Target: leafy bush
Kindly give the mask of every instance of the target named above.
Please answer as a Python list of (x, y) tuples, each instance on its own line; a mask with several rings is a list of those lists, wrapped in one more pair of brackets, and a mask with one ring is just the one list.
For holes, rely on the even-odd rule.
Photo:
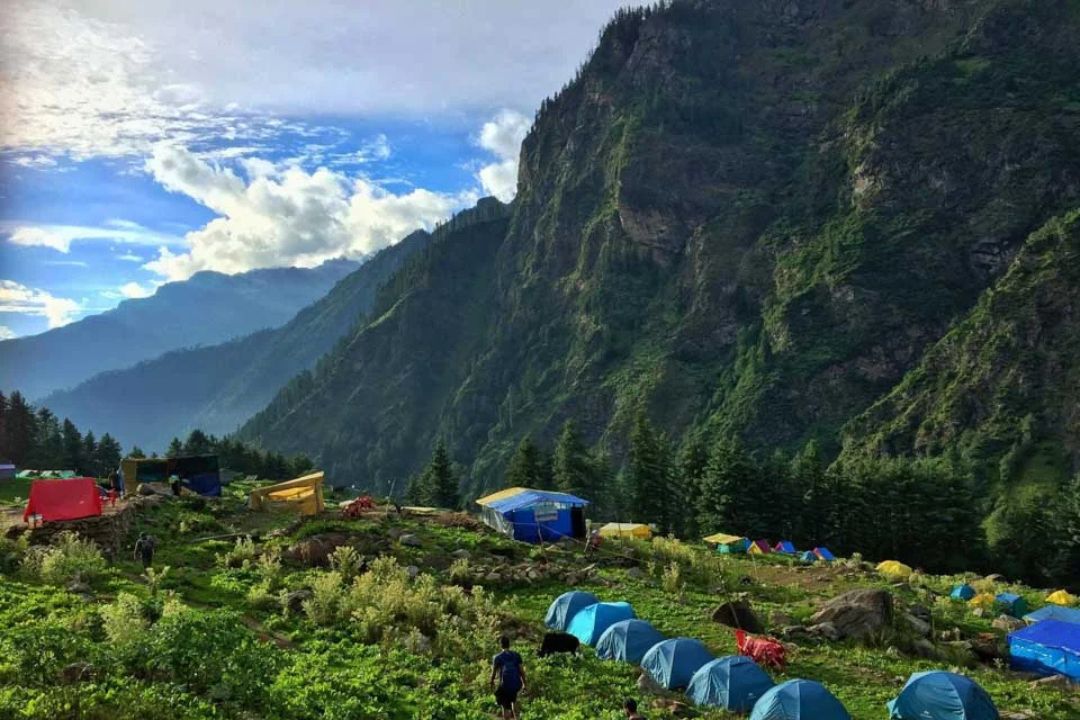
[(257, 559), (258, 555), (258, 551), (253, 540), (249, 537), (243, 537), (237, 539), (233, 547), (225, 553), (219, 555), (217, 559), (219, 565), (228, 568), (249, 568)]
[(685, 587), (680, 566), (677, 562), (673, 562), (663, 571), (662, 586), (665, 592), (675, 596), (681, 596)]
[(329, 557), (331, 567), (343, 576), (344, 582), (350, 582), (359, 575), (363, 564), (363, 559), (354, 547), (346, 545), (336, 547)]
[(150, 624), (141, 600), (133, 594), (125, 592), (121, 592), (113, 603), (104, 605), (100, 610), (103, 629), (109, 642), (114, 648), (121, 649), (130, 647), (144, 636)]
[(23, 573), (36, 577), (47, 583), (61, 585), (76, 580), (91, 582), (105, 571), (107, 564), (98, 546), (93, 541), (81, 539), (77, 533), (66, 531), (59, 534), (52, 545), (41, 548), (34, 548), (25, 555), (22, 566)]
[(270, 580), (265, 580), (255, 584), (249, 589), (246, 595), (246, 600), (251, 607), (261, 610), (267, 610), (277, 606), (279, 602), (272, 590), (272, 586)]

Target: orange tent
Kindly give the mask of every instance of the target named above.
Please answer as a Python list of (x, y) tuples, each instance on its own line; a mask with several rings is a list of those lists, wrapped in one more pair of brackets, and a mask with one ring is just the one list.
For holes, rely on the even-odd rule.
[(46, 521), (70, 520), (101, 515), (102, 511), (101, 495), (94, 478), (76, 478), (56, 480), (34, 480), (31, 485), (28, 502), (22, 520), (27, 521), (31, 515), (37, 515)]

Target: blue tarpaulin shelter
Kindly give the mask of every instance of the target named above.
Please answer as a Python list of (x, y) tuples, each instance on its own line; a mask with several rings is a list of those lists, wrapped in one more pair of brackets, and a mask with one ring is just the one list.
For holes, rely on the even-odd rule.
[(1012, 633), (1008, 637), (1012, 668), (1018, 670), (1046, 675), (1061, 674), (1075, 681), (1080, 681), (1080, 625), (1054, 620), (1044, 620), (1035, 624)]
[(779, 553), (794, 555), (797, 552), (795, 546), (791, 541), (781, 540), (774, 546), (773, 551)]
[(549, 607), (545, 619), (545, 623), (548, 627), (558, 631), (566, 631), (573, 617), (585, 607), (601, 602), (594, 594), (583, 591), (569, 591), (556, 598)]
[(750, 657), (738, 656), (727, 656), (710, 661), (700, 668), (693, 676), (687, 689), (687, 693), (697, 705), (717, 707), (740, 713), (749, 712), (759, 698), (775, 685), (772, 680)]
[(972, 599), (977, 593), (975, 589), (970, 585), (963, 583), (955, 586), (950, 594), (951, 599), (966, 602)]
[(585, 524), (584, 509), (590, 502), (570, 494), (516, 487), (497, 492), (477, 500), (482, 509), (481, 516), (485, 523), (497, 530), (517, 540), (532, 543), (556, 541), (567, 537), (584, 540), (585, 534)]
[(841, 703), (825, 688), (817, 682), (801, 679), (793, 679), (776, 686), (764, 694), (755, 705), (749, 720), (851, 720), (850, 716)]
[(633, 619), (635, 615), (631, 605), (625, 602), (600, 602), (585, 607), (575, 614), (566, 631), (576, 637), (585, 645), (594, 646), (605, 631), (613, 624), (622, 620)]
[(989, 695), (977, 683), (965, 676), (945, 671), (929, 671), (912, 674), (898, 696), (887, 704), (892, 720), (998, 720), (999, 714)]
[(1055, 620), (1080, 625), (1080, 609), (1077, 609), (1053, 605), (1049, 605), (1027, 614), (1022, 618), (1030, 624), (1046, 620)]
[(1021, 596), (1011, 593), (1000, 593), (995, 598), (995, 603), (1001, 607), (1005, 613), (1013, 617), (1019, 618), (1023, 616), (1027, 613), (1027, 603)]
[(622, 661), (639, 664), (646, 653), (651, 647), (664, 640), (663, 634), (646, 621), (638, 619), (628, 619), (614, 623), (604, 631), (596, 645), (596, 653), (601, 659)]
[(674, 638), (659, 643), (650, 648), (641, 661), (641, 665), (656, 682), (667, 689), (684, 688), (688, 686), (695, 672), (708, 662), (712, 660), (713, 656), (701, 641), (690, 638)]

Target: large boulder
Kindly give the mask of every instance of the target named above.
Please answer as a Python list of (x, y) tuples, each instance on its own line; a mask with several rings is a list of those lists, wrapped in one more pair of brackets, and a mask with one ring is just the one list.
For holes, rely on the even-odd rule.
[(887, 590), (875, 589), (860, 589), (847, 592), (829, 601), (816, 613), (811, 617), (811, 626), (829, 622), (835, 629), (840, 638), (862, 638), (874, 633), (891, 624), (893, 619), (893, 602), (891, 594)]
[(286, 555), (289, 559), (310, 567), (324, 567), (329, 565), (329, 557), (338, 547), (350, 544), (350, 537), (342, 533), (326, 533), (309, 537), (299, 541), (289, 548)]
[(712, 613), (712, 620), (727, 626), (747, 631), (756, 634), (765, 631), (758, 618), (746, 600), (734, 600), (718, 606)]

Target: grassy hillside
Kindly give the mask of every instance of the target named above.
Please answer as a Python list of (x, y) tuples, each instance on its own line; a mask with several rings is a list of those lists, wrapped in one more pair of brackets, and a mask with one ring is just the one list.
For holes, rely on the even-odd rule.
[[(142, 513), (127, 542), (144, 530), (159, 538), (156, 569), (146, 576), (124, 551), (108, 565), (73, 545), (38, 562), (17, 544), (5, 543), (0, 578), (0, 716), (32, 718), (488, 718), (494, 712), (486, 685), (487, 665), (499, 633), (511, 634), (525, 658), (530, 680), (523, 716), (551, 720), (615, 720), (622, 697), (656, 700), (636, 689), (634, 667), (600, 660), (587, 648), (579, 658), (536, 658), (545, 608), (555, 596), (570, 588), (588, 589), (609, 600), (625, 600), (667, 635), (700, 637), (717, 655), (734, 652), (732, 630), (710, 620), (711, 609), (726, 598), (745, 597), (772, 629), (805, 619), (824, 600), (850, 588), (888, 587), (901, 609), (920, 604), (932, 609), (935, 634), (956, 629), (963, 638), (991, 630), (989, 622), (942, 598), (954, 579), (919, 575), (909, 584), (892, 586), (856, 561), (806, 569), (780, 559), (724, 558), (676, 541), (607, 545), (600, 557), (583, 557), (579, 548), (534, 547), (512, 543), (458, 513), (409, 518), (380, 512), (354, 521), (327, 516), (302, 522), (289, 515), (251, 513), (243, 508), (238, 485), (222, 501), (168, 500)], [(1001, 710), (1026, 711), (1039, 720), (1066, 720), (1080, 712), (1078, 696), (1053, 687), (1030, 688), (1027, 680), (938, 642), (934, 661), (915, 657), (910, 631), (889, 627), (866, 643), (790, 642), (791, 666), (775, 678), (806, 677), (826, 683), (857, 720), (885, 718), (884, 706), (912, 671), (957, 666), (984, 685)], [(1045, 594), (1029, 588), (983, 583), (1018, 591), (1038, 606)], [(310, 566), (337, 545), (334, 568)], [(305, 603), (285, 600), (302, 588), (315, 591)], [(697, 718), (726, 718), (722, 712), (704, 711)], [(672, 717), (665, 709), (651, 709), (648, 717)]]

